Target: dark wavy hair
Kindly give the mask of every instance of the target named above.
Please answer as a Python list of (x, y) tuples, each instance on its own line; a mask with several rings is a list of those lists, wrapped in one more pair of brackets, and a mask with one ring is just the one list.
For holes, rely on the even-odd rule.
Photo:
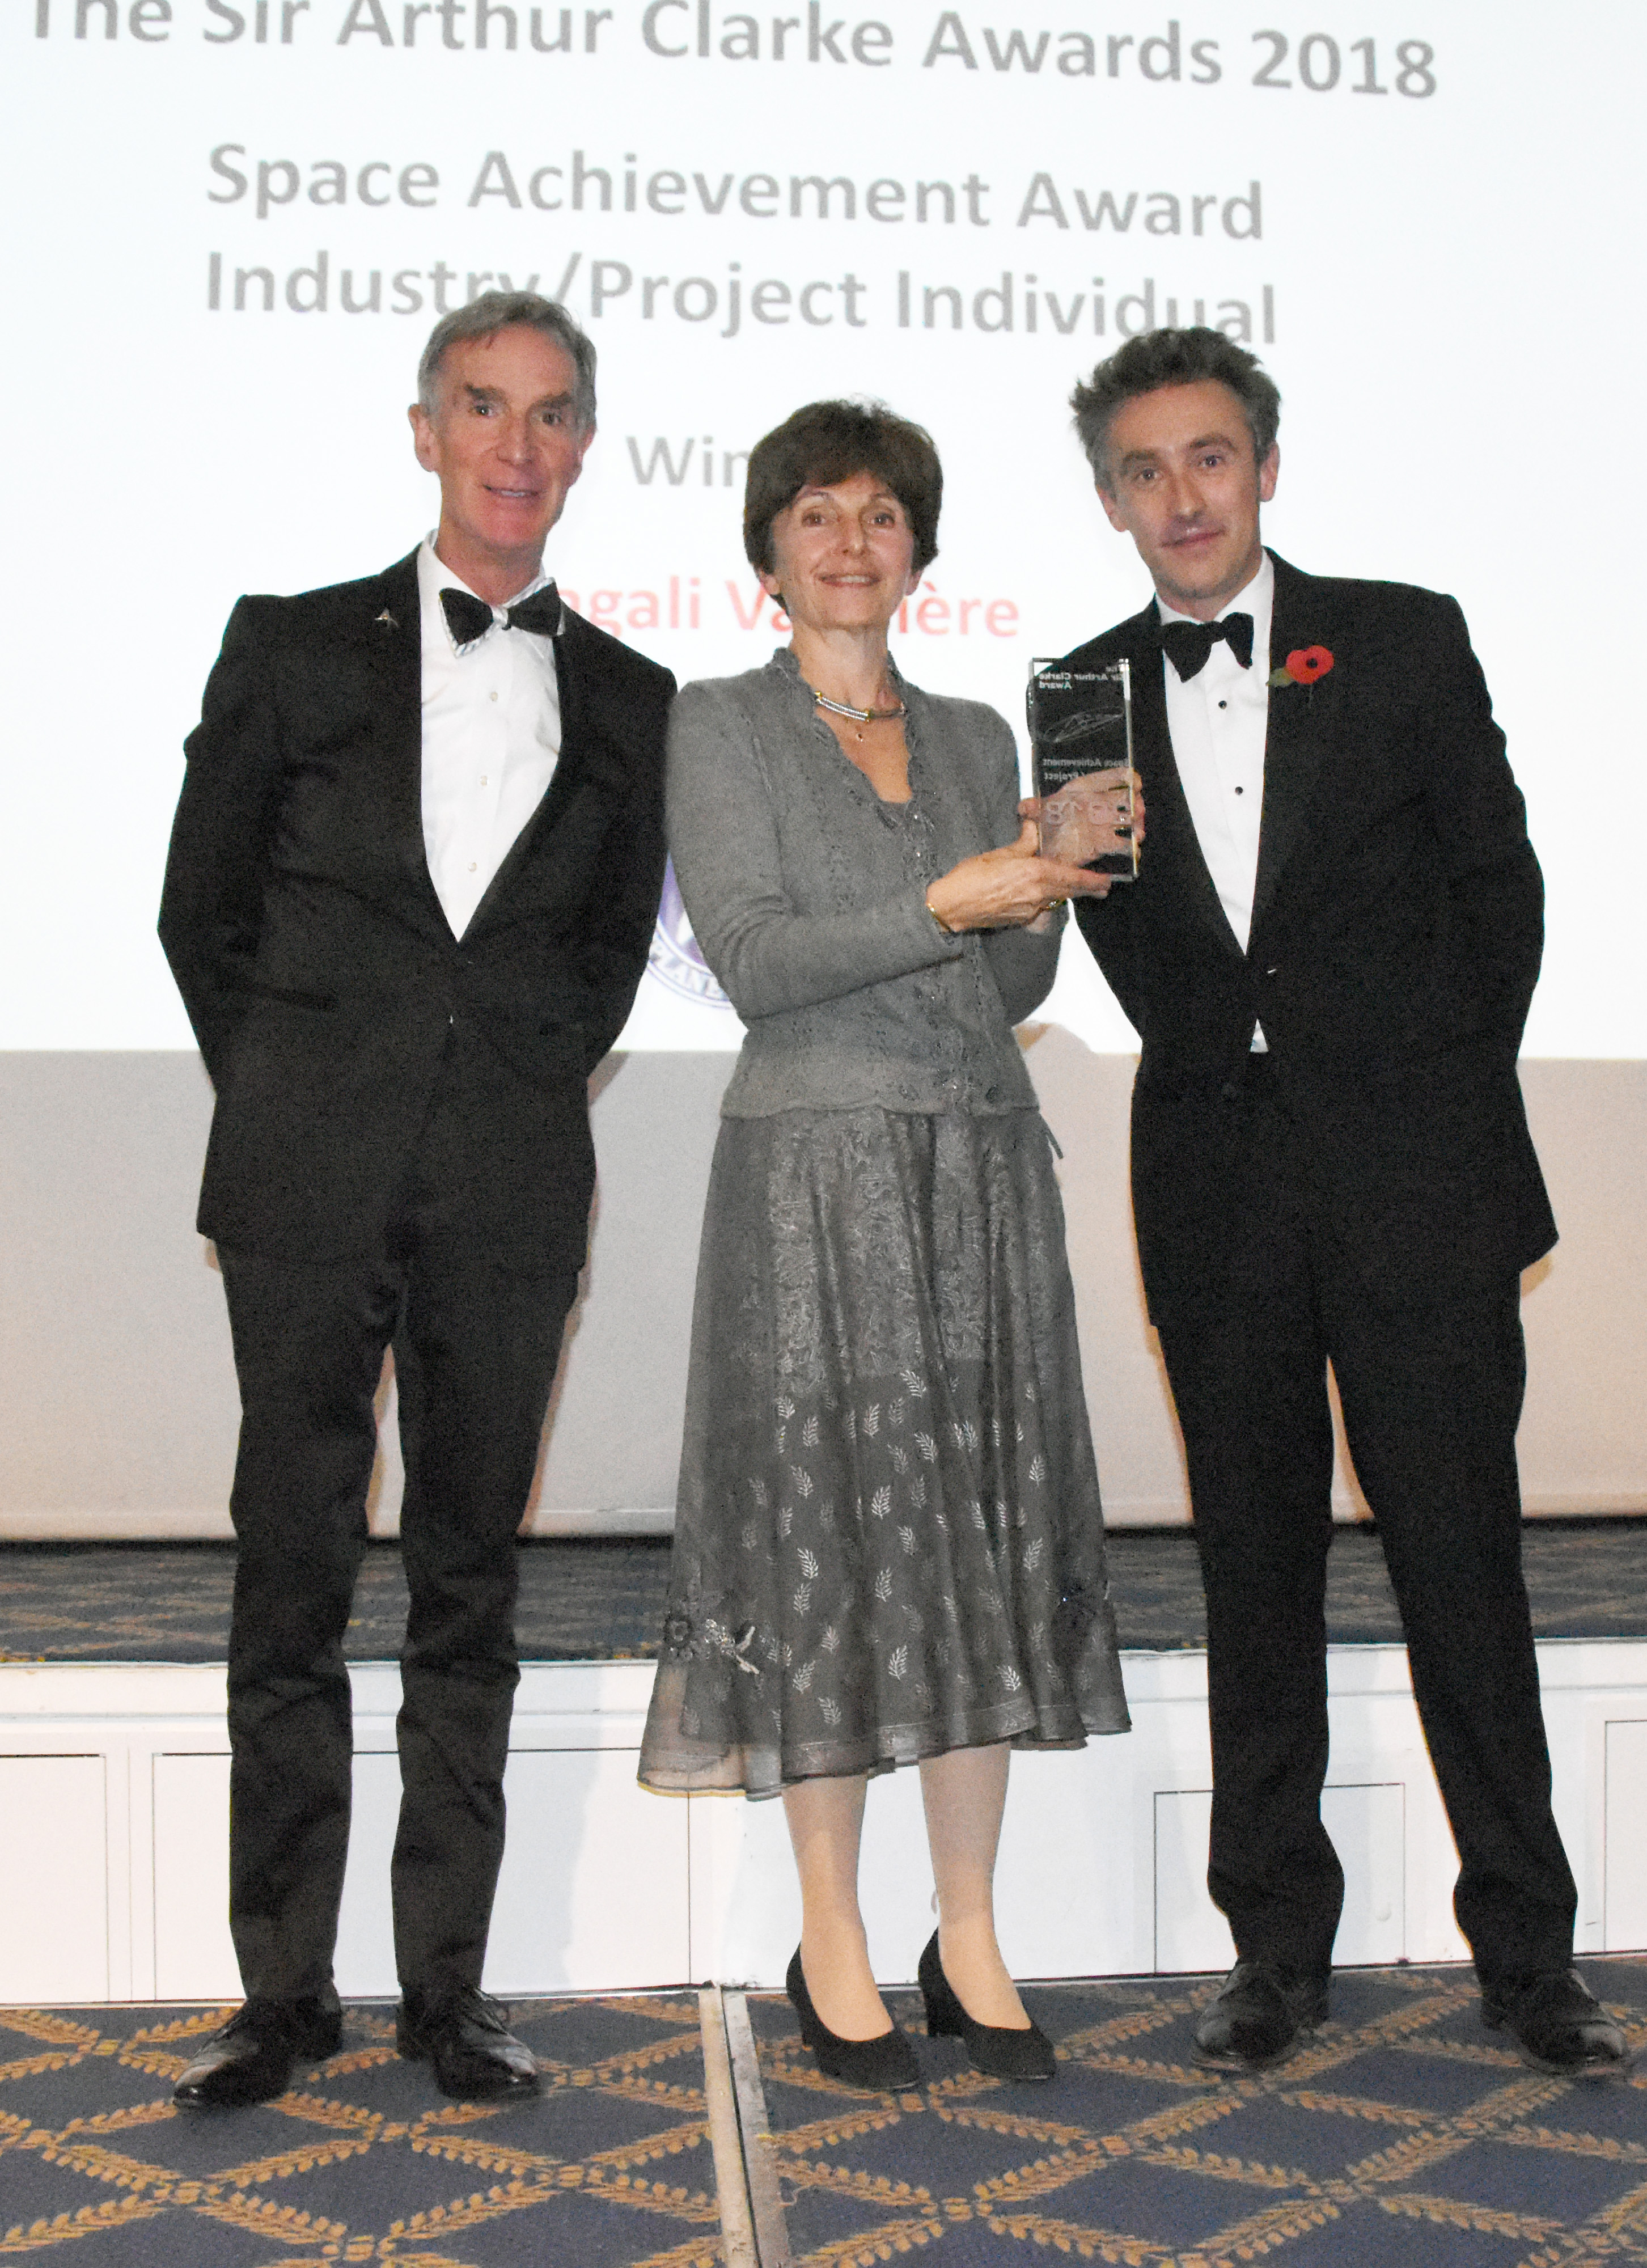
[(901, 503), (908, 518), (914, 535), (913, 569), (922, 572), (937, 554), (937, 534), (944, 480), (937, 450), (925, 429), (896, 416), (882, 404), (837, 400), (812, 403), (798, 409), (754, 446), (748, 460), (744, 514), (746, 556), (758, 571), (773, 573), (772, 524), (805, 487), (832, 487), (864, 472), (872, 475)]
[(1279, 390), (1256, 357), (1218, 330), (1205, 327), (1160, 328), (1135, 336), (1094, 369), (1090, 381), (1077, 384), (1070, 399), (1077, 433), (1099, 488), (1111, 490), (1113, 477), (1107, 457), (1108, 431), (1116, 414), (1128, 401), (1163, 387), (1216, 380), (1226, 386), (1239, 400), (1252, 438), (1255, 461), (1261, 464), (1276, 440), (1281, 400)]

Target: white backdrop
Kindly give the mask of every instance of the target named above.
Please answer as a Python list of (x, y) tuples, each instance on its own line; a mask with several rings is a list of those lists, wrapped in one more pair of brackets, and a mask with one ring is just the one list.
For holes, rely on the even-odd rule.
[[(720, 0), (613, 0), (607, 8), (452, 0), (12, 0), (4, 15), (8, 474), (4, 1046), (31, 1049), (182, 1049), (190, 1037), (151, 932), (183, 736), (235, 595), (305, 587), (386, 565), (435, 516), (401, 414), (435, 313), (494, 282), (562, 292), (601, 350), (600, 435), (548, 557), (575, 602), (689, 678), (751, 666), (776, 642), (738, 542), (741, 451), (801, 401), (838, 392), (876, 394), (934, 431), (950, 480), (941, 552), (899, 643), (915, 681), (991, 699), (1018, 723), (1026, 666), (1134, 609), (1146, 588), (1135, 556), (1101, 520), (1064, 408), (1072, 379), (1130, 329), (1202, 314), (1254, 343), (1283, 387), (1282, 481), (1267, 533), (1299, 565), (1427, 582), (1462, 599), (1507, 729), (1550, 884), (1550, 945), (1527, 1044), (1537, 1055), (1647, 1055), (1640, 849), (1647, 812), (1635, 630), (1642, 617), (1641, 283), (1638, 92), (1647, 43), (1634, 0), (1573, 0), (1558, 16), (1526, 0), (1182, 0), (1183, 16), (1071, 0), (989, 0), (947, 12), (920, 0), (789, 0), (792, 17), (735, 12)], [(663, 943), (629, 1035), (635, 1046), (728, 1045), (735, 1020), (671, 988)], [(1130, 1048), (1130, 1031), (1076, 947), (1050, 1007), (1099, 1050)]]

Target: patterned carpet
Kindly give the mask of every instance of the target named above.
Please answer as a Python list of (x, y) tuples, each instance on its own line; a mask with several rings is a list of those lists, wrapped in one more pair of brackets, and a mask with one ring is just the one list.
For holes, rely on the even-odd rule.
[[(1009, 2088), (975, 2075), (957, 2043), (924, 2039), (915, 1995), (893, 1996), (915, 2040), (924, 2085), (907, 2097), (869, 2097), (827, 2081), (801, 2047), (787, 2001), (751, 1995), (768, 2132), (754, 2141), (750, 2190), (776, 2196), (782, 2221), (758, 2268), (866, 2268), (921, 2251), (940, 2268), (1024, 2268), (1059, 2258), (1163, 2268), (1618, 2268), (1647, 2263), (1647, 2076), (1585, 2085), (1530, 2073), (1482, 2025), (1470, 1972), (1447, 1967), (1341, 1973), (1331, 2021), (1293, 2062), (1261, 2078), (1212, 2077), (1189, 2063), (1190, 2029), (1216, 1979), (1137, 1978), (1031, 1988), (1026, 1997), (1060, 2048), (1053, 2086)], [(349, 2008), (343, 2049), (276, 2103), (236, 2113), (179, 2113), (169, 2089), (193, 2043), (221, 2020), (220, 2009), (0, 2010), (0, 2258), (59, 2258), (79, 2268), (273, 2268), (342, 2261), (436, 2268), (732, 2268), (717, 2204), (696, 1995), (522, 2003), (515, 2024), (546, 2066), (545, 2096), (505, 2109), (450, 2105), (393, 2053), (392, 2014), (380, 2004)], [(1639, 2043), (1647, 2042), (1647, 1961), (1617, 1957), (1583, 1963), (1587, 1978)]]
[(77, 2268), (276, 2268), (276, 2264), (395, 2261), (399, 2268), (695, 2268), (723, 2257), (695, 1994), (643, 1999), (521, 2003), (515, 2027), (546, 2066), (546, 2092), (538, 2102), (491, 2109), (445, 2102), (423, 2070), (395, 2057), (392, 2010), (351, 2007), (342, 2054), (306, 2074), (278, 2103), (232, 2113), (180, 2113), (170, 2090), (196, 2038), (221, 2022), (224, 2011), (115, 2008), (0, 2011), (0, 2257), (57, 2257)]
[[(1335, 1982), (1333, 2019), (1305, 2054), (1262, 2078), (1212, 2077), (1188, 2061), (1193, 2019), (1217, 1982), (1173, 1977), (1030, 1989), (1025, 2000), (1060, 2046), (1060, 2075), (1051, 2087), (1007, 2087), (974, 2073), (959, 2043), (925, 2040), (916, 1996), (893, 1996), (928, 2081), (918, 2095), (868, 2099), (821, 2078), (782, 1999), (749, 1998), (792, 2256), (806, 2268), (864, 2268), (930, 2245), (937, 2268), (1006, 2268), (1062, 2258), (1153, 2268), (1612, 2268), (1647, 2262), (1647, 2078), (1577, 2084), (1529, 2072), (1482, 2026), (1467, 1969), (1343, 1971)], [(1647, 1962), (1610, 1959), (1583, 1963), (1587, 1979), (1640, 2042), (1647, 2037)]]
[[(232, 1544), (8, 1544), (0, 1546), (0, 1660), (221, 1661), (225, 1653), (234, 1556)], [(652, 1658), (656, 1653), (668, 1571), (668, 1540), (553, 1539), (523, 1543), (518, 1625), (524, 1658), (536, 1660)], [(1540, 1638), (1647, 1637), (1647, 1520), (1607, 1519), (1527, 1523), (1523, 1545), (1535, 1629)], [(1108, 1542), (1121, 1642), (1127, 1647), (1162, 1652), (1205, 1646), (1204, 1610), (1194, 1542), (1186, 1529), (1114, 1532)], [(1379, 1541), (1371, 1528), (1339, 1528), (1328, 1559), (1328, 1635), (1338, 1644), (1399, 1642), (1401, 1634)], [(397, 1656), (406, 1619), (406, 1594), (398, 1545), (384, 1541), (368, 1548), (346, 1646), (351, 1660), (386, 1660)]]

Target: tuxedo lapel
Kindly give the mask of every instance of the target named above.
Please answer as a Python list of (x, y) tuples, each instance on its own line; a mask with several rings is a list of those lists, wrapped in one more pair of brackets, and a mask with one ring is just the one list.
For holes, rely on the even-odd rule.
[(1158, 614), (1153, 602), (1122, 628), (1132, 669), (1135, 767), (1142, 781), (1145, 809), (1145, 839), (1141, 857), (1140, 880), (1148, 873), (1152, 857), (1158, 873), (1176, 878), (1187, 913), (1210, 925), (1232, 949), (1239, 952), (1202, 853), (1173, 755), (1166, 709)]
[[(550, 797), (558, 786), (567, 801), (577, 789), (592, 783), (620, 793), (628, 792), (636, 760), (624, 737), (613, 726), (625, 713), (624, 688), (607, 659), (611, 649), (577, 616), (569, 615), (557, 649), (562, 726), (562, 761), (551, 784)], [(553, 827), (563, 806), (558, 799), (545, 813), (546, 822)]]
[(369, 760), (375, 770), (373, 801), (383, 814), (398, 863), (424, 911), (448, 937), (451, 933), (428, 869), (422, 813), (422, 652), (420, 594), (415, 552), (386, 572), (361, 614), (357, 639), (375, 685), (378, 701)]
[[(1336, 668), (1316, 683), (1272, 686), (1268, 697), (1261, 836), (1253, 915), (1254, 934), (1274, 896), (1279, 876), (1297, 843), (1312, 801), (1322, 757), (1330, 740), (1342, 681)], [(1276, 570), (1269, 658), (1271, 672), (1283, 666), (1289, 653), (1315, 644), (1333, 650), (1339, 629), (1329, 611), (1326, 587), (1272, 556)]]
[(577, 616), (568, 614), (555, 644), (562, 746), (549, 784), (505, 857), (483, 896), (466, 935), (507, 919), (518, 905), (518, 886), (525, 873), (582, 794), (591, 789), (619, 797), (628, 792), (633, 762), (604, 727), (602, 719), (619, 696), (606, 689), (599, 648)]

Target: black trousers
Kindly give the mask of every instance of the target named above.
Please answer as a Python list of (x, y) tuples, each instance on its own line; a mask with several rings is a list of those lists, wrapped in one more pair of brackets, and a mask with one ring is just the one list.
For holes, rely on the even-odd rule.
[(1415, 1697), (1460, 1860), (1454, 1909), (1484, 1984), (1499, 1987), (1569, 1961), (1577, 1898), (1550, 1807), (1550, 1771), (1520, 1556), (1520, 1504), (1514, 1443), (1526, 1380), (1518, 1281), (1458, 1289), (1442, 1309), (1380, 1312), (1356, 1282), (1309, 1197), (1308, 1129), (1291, 1124), (1261, 1061), (1254, 1062), (1241, 1107), (1245, 1198), (1232, 1259), (1194, 1315), (1161, 1333), (1185, 1447), (1208, 1610), (1210, 1700), (1214, 1778), (1209, 1883), (1243, 1957), (1268, 1957), (1303, 1973), (1326, 1973), (1342, 1903), (1342, 1870), (1319, 1815), (1328, 1752), (1324, 1603), (1334, 1445), (1325, 1373), (1331, 1360), (1357, 1474), (1378, 1524), (1407, 1640)]
[(474, 1254), (463, 1193), (487, 1164), (470, 1145), (464, 1098), (438, 1094), (394, 1212), (369, 1255), (317, 1266), (219, 1247), (244, 1412), (231, 1508), (239, 1545), (229, 1660), (232, 1932), (246, 1994), (283, 1999), (322, 1992), (329, 1984), (349, 1837), (352, 1758), (350, 1695), (342, 1645), (367, 1533), (365, 1502), (376, 1442), (374, 1403), (386, 1345), (394, 1344), (406, 1479), (401, 1541), (410, 1598), (397, 1731), (403, 1795), (391, 1870), (397, 1970), (403, 1986), (437, 1995), (480, 1982), (504, 1832), (503, 1779), (518, 1662), (513, 1629), (517, 1531), (527, 1501), (565, 1320), (577, 1288), (575, 1270), (511, 1267)]

